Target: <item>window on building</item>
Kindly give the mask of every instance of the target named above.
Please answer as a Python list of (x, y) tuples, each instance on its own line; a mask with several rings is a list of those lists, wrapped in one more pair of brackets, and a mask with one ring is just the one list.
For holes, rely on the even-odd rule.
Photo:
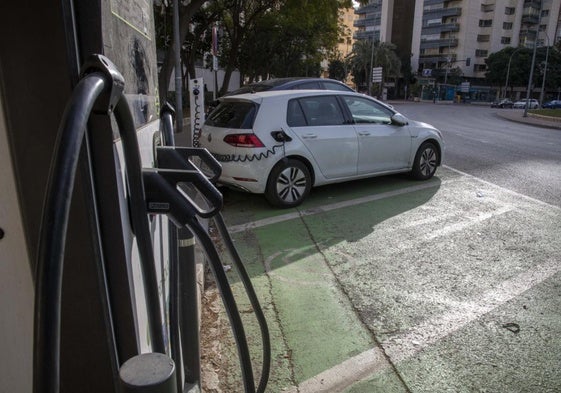
[(505, 7), (505, 14), (508, 15), (514, 15), (515, 13), (515, 7)]
[(475, 52), (475, 56), (478, 57), (487, 57), (488, 53), (488, 50), (477, 49)]
[(513, 24), (512, 22), (503, 22), (503, 29), (506, 30), (512, 30)]
[(489, 42), (490, 40), (490, 35), (478, 35), (477, 38), (477, 42)]
[(549, 16), (549, 10), (542, 10), (541, 13), (541, 17), (545, 17)]
[(474, 64), (474, 72), (482, 72), (486, 71), (486, 65), (484, 64)]
[(490, 12), (494, 11), (494, 4), (482, 4), (481, 7), (481, 11), (484, 12)]
[(539, 31), (545, 31), (547, 27), (548, 26), (544, 24), (539, 26)]
[(479, 27), (488, 27), (492, 26), (492, 19), (489, 19), (485, 20), (479, 20)]
[(501, 44), (510, 44), (511, 42), (511, 37), (501, 37)]
[(543, 39), (538, 39), (537, 41), (537, 45), (538, 47), (545, 46), (545, 40)]
[(427, 26), (432, 26), (442, 24), (442, 18), (439, 18), (435, 19), (431, 19), (426, 21), (425, 24)]

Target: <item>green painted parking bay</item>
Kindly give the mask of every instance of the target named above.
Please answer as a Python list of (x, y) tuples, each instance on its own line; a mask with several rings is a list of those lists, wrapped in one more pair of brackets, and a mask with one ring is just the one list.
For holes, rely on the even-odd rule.
[[(255, 200), (243, 206), (242, 197), (225, 208), (226, 221), (233, 230), (237, 247), (247, 265), (266, 314), (274, 343), (271, 377), (268, 391), (422, 392), (445, 391), (509, 391), (528, 380), (539, 381), (546, 392), (560, 390), (560, 371), (543, 372), (560, 361), (561, 345), (550, 332), (559, 332), (559, 307), (554, 307), (560, 296), (558, 257), (561, 253), (560, 209), (506, 190), (449, 168), (441, 168), (432, 182), (412, 182), (403, 177), (347, 183), (331, 189), (317, 188), (307, 203), (298, 209), (261, 214)], [(258, 329), (248, 312), (244, 317), (258, 361)], [(243, 310), (245, 302), (238, 282), (233, 282)], [(535, 360), (527, 363), (513, 362), (509, 354)]]

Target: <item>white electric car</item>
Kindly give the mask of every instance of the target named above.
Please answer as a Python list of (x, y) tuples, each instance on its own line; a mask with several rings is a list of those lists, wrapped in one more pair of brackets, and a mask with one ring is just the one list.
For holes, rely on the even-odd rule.
[(444, 147), (441, 133), (431, 125), (410, 120), (383, 103), (362, 94), (342, 91), (308, 90), (259, 92), (226, 97), (209, 115), (201, 131), (200, 146), (206, 148), (222, 163), (223, 170), (219, 183), (254, 193), (263, 193), (272, 206), (291, 207), (299, 205), (314, 186), (382, 175), (409, 172), (416, 178), (422, 180), (431, 178), (442, 161)]

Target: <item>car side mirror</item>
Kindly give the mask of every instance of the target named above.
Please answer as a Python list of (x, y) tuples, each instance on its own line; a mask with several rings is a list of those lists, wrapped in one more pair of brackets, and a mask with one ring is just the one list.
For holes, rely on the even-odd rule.
[(395, 113), (391, 118), (391, 123), (394, 125), (400, 126), (404, 126), (408, 124), (408, 121), (406, 117), (398, 113)]

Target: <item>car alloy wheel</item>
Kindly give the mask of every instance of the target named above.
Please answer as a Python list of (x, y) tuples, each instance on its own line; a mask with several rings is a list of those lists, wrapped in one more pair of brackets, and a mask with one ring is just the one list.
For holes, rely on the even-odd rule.
[(305, 164), (298, 160), (292, 159), (287, 159), (279, 162), (272, 170), (268, 180), (265, 195), (267, 199), (272, 205), (285, 208), (297, 206), (301, 203), (309, 193), (311, 186), (311, 176), (309, 171)]
[(437, 149), (433, 143), (429, 142), (424, 142), (420, 147), (416, 154), (412, 172), (413, 177), (420, 180), (425, 180), (431, 178), (434, 174), (438, 165), (439, 153)]

